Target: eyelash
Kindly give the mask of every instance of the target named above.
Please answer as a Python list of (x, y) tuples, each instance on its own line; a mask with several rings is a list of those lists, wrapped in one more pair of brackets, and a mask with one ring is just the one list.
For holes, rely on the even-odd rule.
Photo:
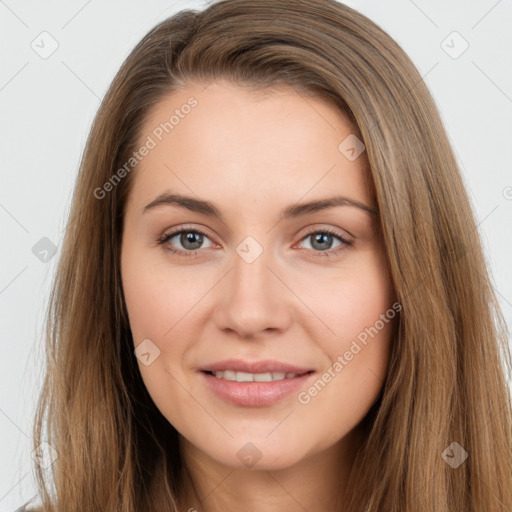
[[(311, 250), (315, 253), (315, 257), (332, 257), (341, 251), (345, 250), (353, 245), (353, 241), (348, 240), (335, 231), (330, 229), (324, 229), (320, 230), (313, 230), (302, 237), (301, 241), (306, 239), (313, 234), (326, 234), (331, 235), (338, 239), (343, 245), (335, 249), (331, 249), (323, 251), (319, 251)], [(197, 228), (191, 228), (187, 229), (181, 228), (177, 230), (158, 238), (157, 241), (158, 245), (163, 245), (178, 234), (185, 233), (198, 233), (209, 238), (208, 234)], [(202, 249), (197, 249), (193, 251), (184, 251), (175, 249), (169, 244), (163, 249), (184, 258), (193, 257)]]

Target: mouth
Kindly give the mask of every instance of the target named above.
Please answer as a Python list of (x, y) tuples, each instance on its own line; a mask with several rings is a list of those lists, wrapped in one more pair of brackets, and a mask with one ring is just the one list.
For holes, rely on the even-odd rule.
[(269, 406), (290, 396), (294, 393), (298, 393), (300, 389), (305, 387), (315, 378), (316, 372), (312, 370), (301, 373), (279, 372), (253, 373), (229, 370), (201, 370), (199, 373), (208, 389), (212, 392), (214, 397), (219, 398), (231, 405), (246, 407), (260, 407)]
[(300, 373), (286, 372), (276, 372), (254, 373), (239, 371), (228, 370), (220, 371), (203, 370), (203, 372), (216, 378), (231, 381), (235, 381), (240, 383), (245, 382), (270, 382), (279, 381), (287, 379), (292, 379), (315, 372), (312, 370)]

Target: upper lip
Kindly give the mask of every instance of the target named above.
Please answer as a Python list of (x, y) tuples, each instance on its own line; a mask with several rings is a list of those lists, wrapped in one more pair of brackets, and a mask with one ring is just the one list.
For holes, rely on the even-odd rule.
[(219, 361), (199, 368), (200, 371), (209, 371), (213, 372), (218, 371), (223, 371), (227, 370), (251, 373), (289, 373), (302, 374), (313, 371), (311, 368), (301, 367), (274, 360), (247, 361), (239, 359), (226, 359), (228, 360)]

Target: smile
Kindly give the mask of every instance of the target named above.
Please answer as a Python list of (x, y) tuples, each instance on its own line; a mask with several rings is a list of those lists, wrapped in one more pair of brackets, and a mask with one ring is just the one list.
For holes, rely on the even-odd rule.
[(292, 378), (299, 376), (299, 374), (295, 373), (274, 372), (260, 373), (253, 373), (238, 371), (225, 370), (223, 371), (207, 372), (220, 379), (241, 382), (267, 382)]
[(235, 405), (247, 407), (261, 407), (271, 405), (300, 390), (317, 372), (311, 371), (301, 374), (276, 372), (258, 373), (252, 373), (227, 370), (225, 371), (200, 371), (199, 374), (208, 388), (216, 397)]

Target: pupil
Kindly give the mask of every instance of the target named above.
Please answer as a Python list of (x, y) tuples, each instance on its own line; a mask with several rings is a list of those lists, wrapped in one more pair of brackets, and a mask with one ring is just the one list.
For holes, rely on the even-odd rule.
[[(332, 235), (325, 233), (319, 233), (315, 235), (314, 236), (314, 237), (313, 248), (317, 242), (325, 242), (325, 238), (330, 238), (333, 236)], [(320, 245), (320, 247), (315, 247), (321, 250), (325, 250), (329, 248), (330, 248), (331, 244), (327, 244), (329, 247), (327, 247)]]
[[(200, 248), (202, 244), (202, 234), (198, 233), (190, 232), (186, 232), (182, 234), (180, 242), (182, 243), (183, 247), (193, 250)], [(191, 247), (187, 245), (189, 243), (194, 244), (195, 242), (196, 246)]]

